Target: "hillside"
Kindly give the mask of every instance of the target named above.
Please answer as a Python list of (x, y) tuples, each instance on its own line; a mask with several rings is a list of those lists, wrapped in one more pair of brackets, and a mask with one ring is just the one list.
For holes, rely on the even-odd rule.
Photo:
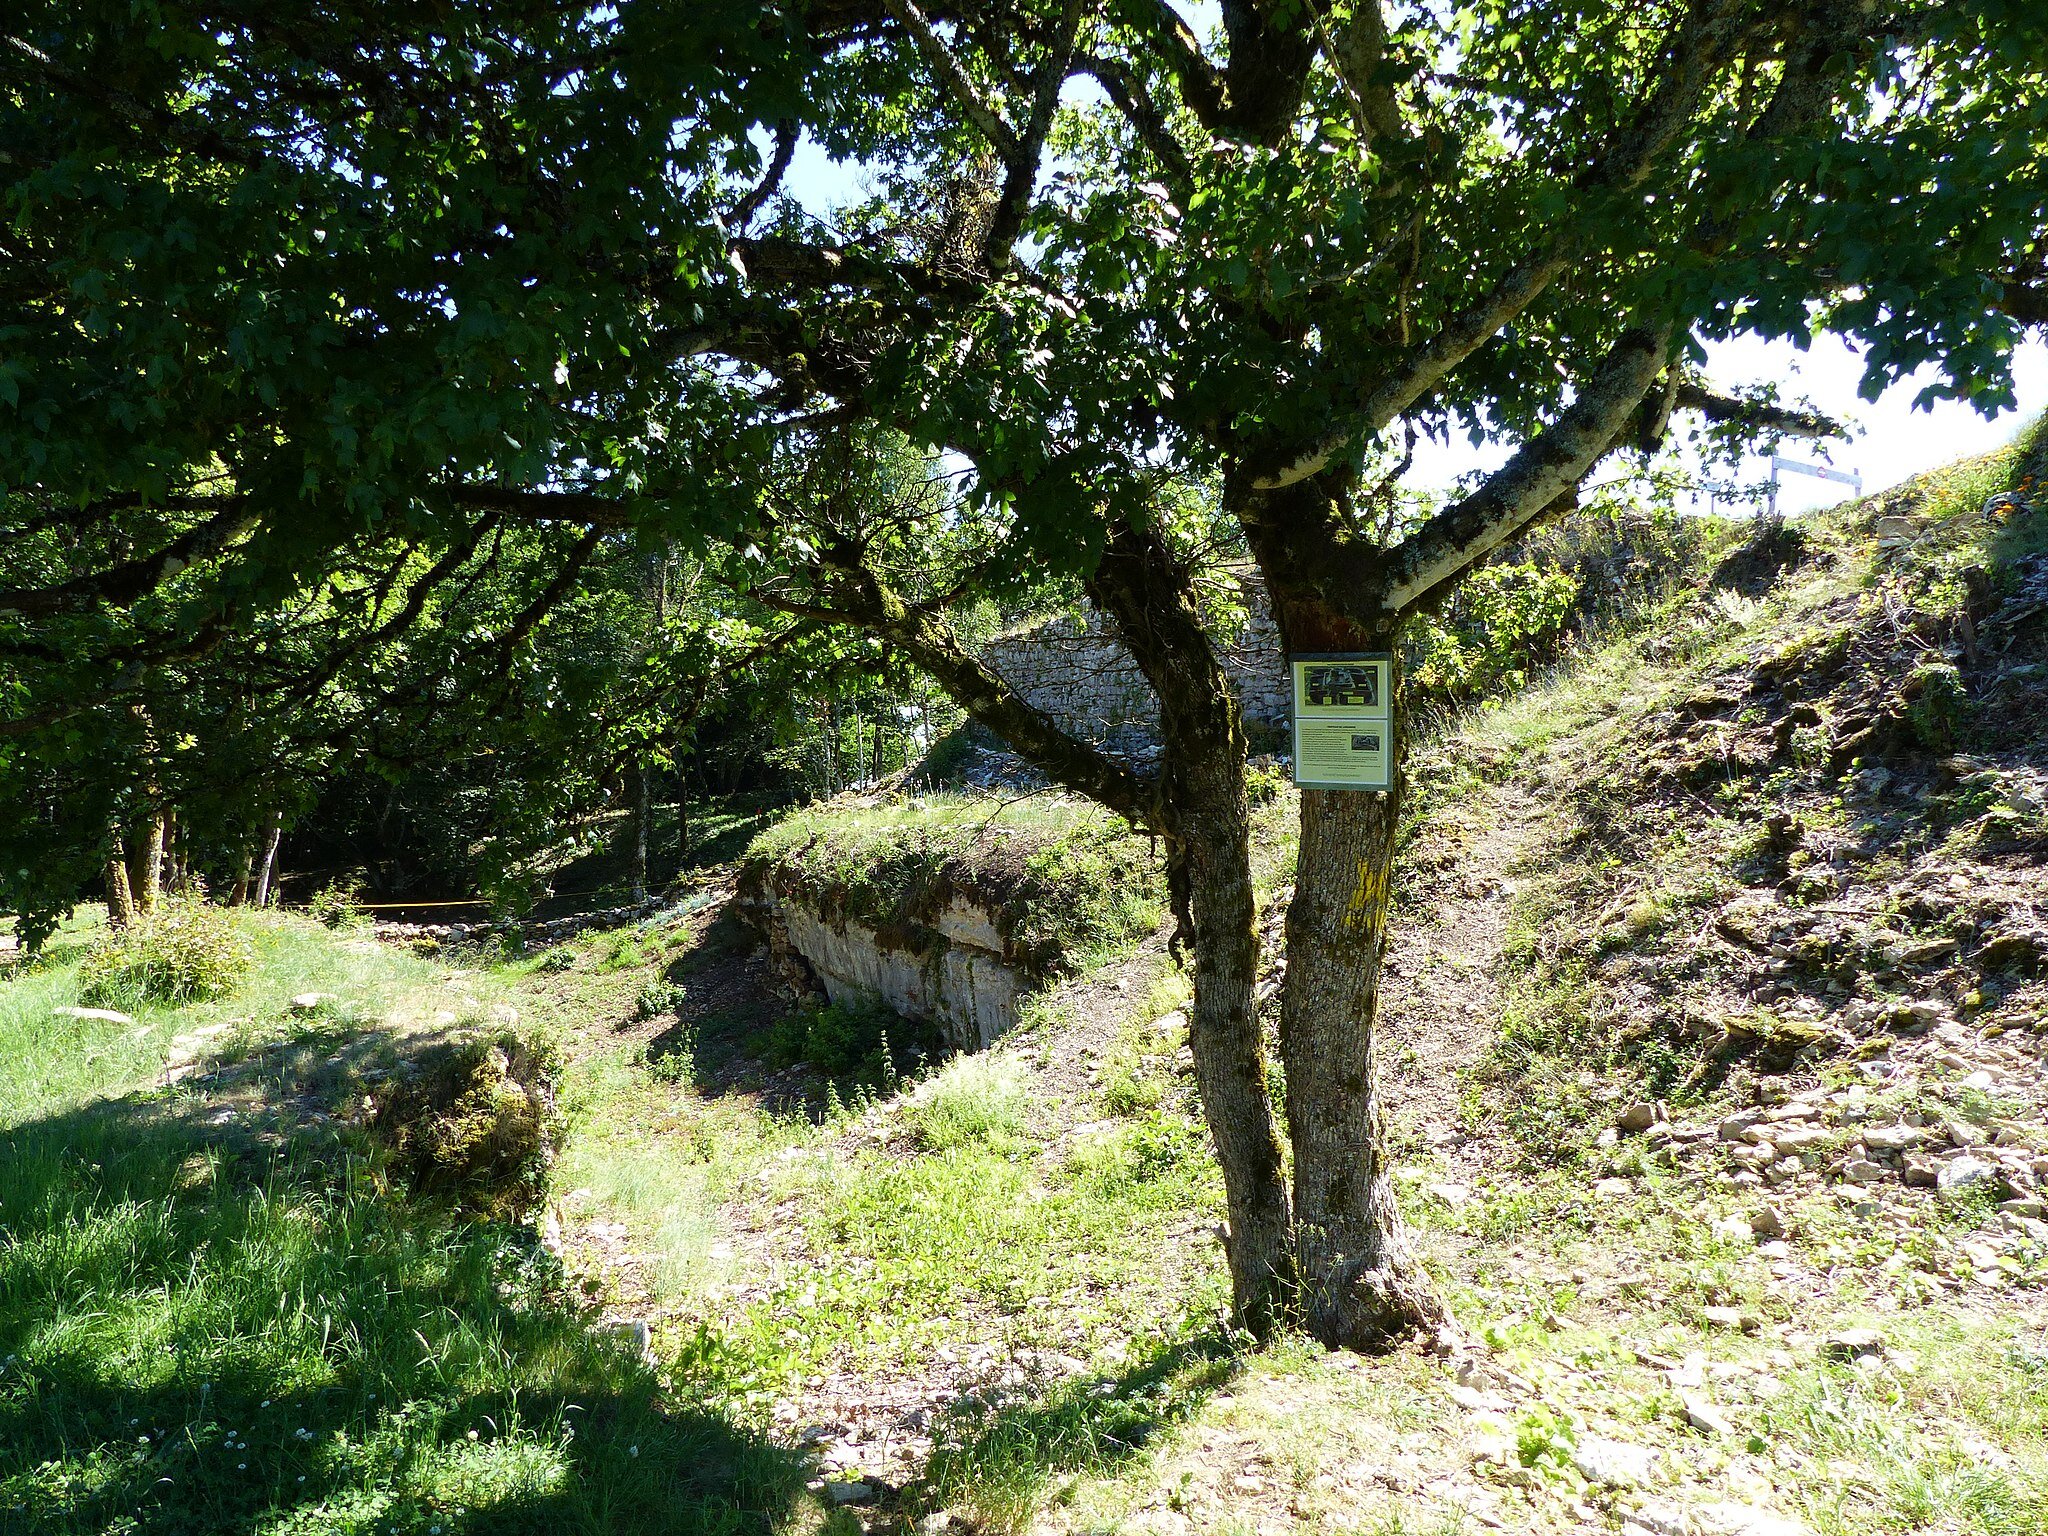
[[(2048, 513), (1983, 505), (2040, 477), (2045, 444), (1963, 466), (1731, 552), (1713, 578), (1644, 612), (1511, 701), (1473, 711), (1420, 751), (1387, 1004), (1396, 1139), (1409, 1217), (1462, 1335), (1373, 1361), (1288, 1343), (1252, 1353), (1221, 1332), (1220, 1193), (1191, 1098), (1179, 975), (1134, 862), (1145, 846), (1057, 799), (839, 803), (766, 833), (755, 860), (830, 884), (840, 912), (925, 945), (964, 869), (989, 868), (1037, 905), (1018, 942), (1064, 941), (997, 1046), (935, 1066), (914, 1059), (918, 1034), (869, 1009), (796, 1005), (721, 878), (645, 921), (546, 945), (503, 935), (445, 948), (248, 916), (255, 978), (226, 1003), (72, 1017), (89, 923), (0, 990), (0, 1531), (812, 1531), (1255, 1532), (2048, 1533), (2048, 975)], [(364, 1112), (436, 1039), (518, 1023), (559, 1052), (560, 1148), (530, 1232), (406, 1198)], [(1270, 920), (1286, 897), (1290, 793), (1269, 784), (1258, 850)]]

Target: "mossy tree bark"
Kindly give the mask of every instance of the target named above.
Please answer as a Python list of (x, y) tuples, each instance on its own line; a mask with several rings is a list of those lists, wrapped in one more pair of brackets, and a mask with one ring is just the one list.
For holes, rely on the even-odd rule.
[(1111, 617), (1158, 698), (1162, 748), (1160, 816), (1167, 842), (1169, 883), (1193, 965), (1189, 1041), (1198, 1089), (1225, 1185), (1229, 1219), (1226, 1241), (1237, 1321), (1261, 1338), (1285, 1320), (1294, 1286), (1288, 1192), (1255, 999), (1260, 953), (1245, 771), (1246, 745), (1239, 708), (1200, 615), (1192, 572), (1157, 533), (1126, 524), (1116, 527), (1089, 587), (1091, 597)]
[(1300, 1320), (1312, 1335), (1332, 1347), (1372, 1350), (1449, 1322), (1448, 1313), (1411, 1249), (1393, 1188), (1378, 1074), (1378, 1007), (1400, 814), (1405, 727), (1398, 620), (1371, 630), (1336, 619), (1322, 606), (1291, 606), (1282, 600), (1278, 613), (1291, 650), (1388, 653), (1393, 770), (1385, 792), (1303, 788), (1295, 886), (1286, 921), (1287, 970), (1282, 991), (1280, 1049), (1287, 1080), (1287, 1120), (1293, 1159), (1293, 1240)]
[(1410, 1250), (1391, 1181), (1378, 1076), (1377, 1008), (1398, 815), (1399, 794), (1312, 789), (1302, 790), (1300, 854), (1286, 928), (1289, 964), (1282, 1002), (1280, 1045), (1288, 1083), (1287, 1111), (1294, 1162), (1295, 1244), (1304, 1323), (1315, 1336), (1333, 1346), (1371, 1350), (1419, 1328), (1441, 1325), (1448, 1316)]
[(132, 926), (136, 916), (127, 863), (127, 855), (123, 839), (117, 833), (111, 840), (103, 877), (106, 885), (109, 926), (116, 931), (124, 931)]
[(143, 829), (142, 837), (130, 854), (129, 885), (133, 910), (138, 916), (146, 917), (154, 911), (160, 891), (165, 844), (166, 822), (162, 810), (152, 815)]

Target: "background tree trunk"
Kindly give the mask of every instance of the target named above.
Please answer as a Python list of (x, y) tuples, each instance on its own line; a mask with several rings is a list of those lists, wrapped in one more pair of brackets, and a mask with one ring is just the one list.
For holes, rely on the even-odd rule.
[(254, 901), (255, 907), (262, 908), (271, 904), (273, 896), (273, 879), (277, 854), (281, 837), (281, 819), (273, 818), (267, 834), (257, 880)]
[(122, 839), (118, 834), (111, 838), (104, 875), (107, 892), (108, 921), (112, 930), (122, 931), (132, 927), (136, 916), (129, 877), (126, 850)]
[(146, 917), (155, 909), (160, 890), (167, 818), (159, 809), (151, 817), (145, 828), (143, 839), (130, 858), (129, 885), (133, 908), (138, 917)]
[(243, 845), (238, 875), (229, 899), (228, 905), (238, 907), (245, 905), (248, 901), (254, 874), (255, 858), (255, 845), (253, 840)]
[(687, 867), (691, 848), (690, 819), (690, 794), (682, 757), (679, 751), (677, 757), (677, 795), (676, 806), (678, 822), (678, 854), (679, 868)]
[(1417, 1329), (1443, 1325), (1448, 1316), (1409, 1247), (1391, 1183), (1377, 1078), (1376, 1010), (1400, 802), (1401, 694), (1397, 640), (1359, 648), (1394, 650), (1394, 786), (1385, 792), (1303, 789), (1295, 891), (1286, 922), (1288, 967), (1283, 991), (1280, 1042), (1287, 1078), (1287, 1110), (1294, 1161), (1294, 1237), (1304, 1323), (1317, 1338), (1334, 1347), (1373, 1349)]
[(631, 875), (633, 902), (643, 903), (648, 899), (650, 821), (651, 813), (650, 774), (644, 751), (637, 768), (637, 801), (634, 850)]

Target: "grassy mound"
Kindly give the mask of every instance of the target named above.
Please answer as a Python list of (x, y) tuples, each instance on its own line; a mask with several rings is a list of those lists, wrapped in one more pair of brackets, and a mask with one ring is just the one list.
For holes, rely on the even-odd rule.
[(1769, 564), (1773, 582), (1752, 594), (1717, 586), (1551, 687), (1484, 716), (1478, 730), (1505, 761), (1543, 758), (1553, 843), (1546, 869), (1522, 889), (1515, 912), (1518, 991), (1496, 1051), (1496, 1079), (1514, 1092), (1529, 1148), (1547, 1159), (1571, 1153), (1576, 1125), (1597, 1125), (1621, 1084), (1684, 1104), (1764, 1076), (1814, 1072), (1831, 1060), (1886, 1061), (1913, 1037), (1965, 1038), (2048, 1031), (2048, 940), (2037, 911), (2048, 859), (2048, 510), (2037, 489), (2048, 466), (2048, 432), (2038, 428), (2011, 447), (1803, 521), (1756, 561), (1736, 549), (1724, 565), (1739, 575)]
[(1099, 808), (1051, 795), (1013, 804), (975, 796), (929, 796), (872, 804), (836, 802), (795, 813), (755, 840), (746, 857), (741, 888), (800, 896), (829, 919), (861, 921), (898, 948), (924, 951), (944, 942), (933, 924), (956, 896), (996, 915), (1007, 959), (1036, 978), (1086, 968), (1154, 931), (1164, 915), (1164, 883), (1158, 860), (1148, 841)]

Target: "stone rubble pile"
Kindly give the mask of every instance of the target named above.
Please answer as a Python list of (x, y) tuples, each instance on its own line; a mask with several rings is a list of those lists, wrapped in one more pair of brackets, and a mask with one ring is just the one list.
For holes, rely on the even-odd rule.
[(420, 923), (377, 921), (373, 929), (377, 938), (393, 942), (411, 944), (426, 940), (441, 944), (482, 943), (491, 939), (516, 939), (528, 947), (540, 947), (565, 941), (590, 930), (614, 928), (686, 913), (701, 904), (693, 899), (676, 905), (657, 900), (637, 904), (593, 910), (547, 920), (496, 918), (474, 922)]

